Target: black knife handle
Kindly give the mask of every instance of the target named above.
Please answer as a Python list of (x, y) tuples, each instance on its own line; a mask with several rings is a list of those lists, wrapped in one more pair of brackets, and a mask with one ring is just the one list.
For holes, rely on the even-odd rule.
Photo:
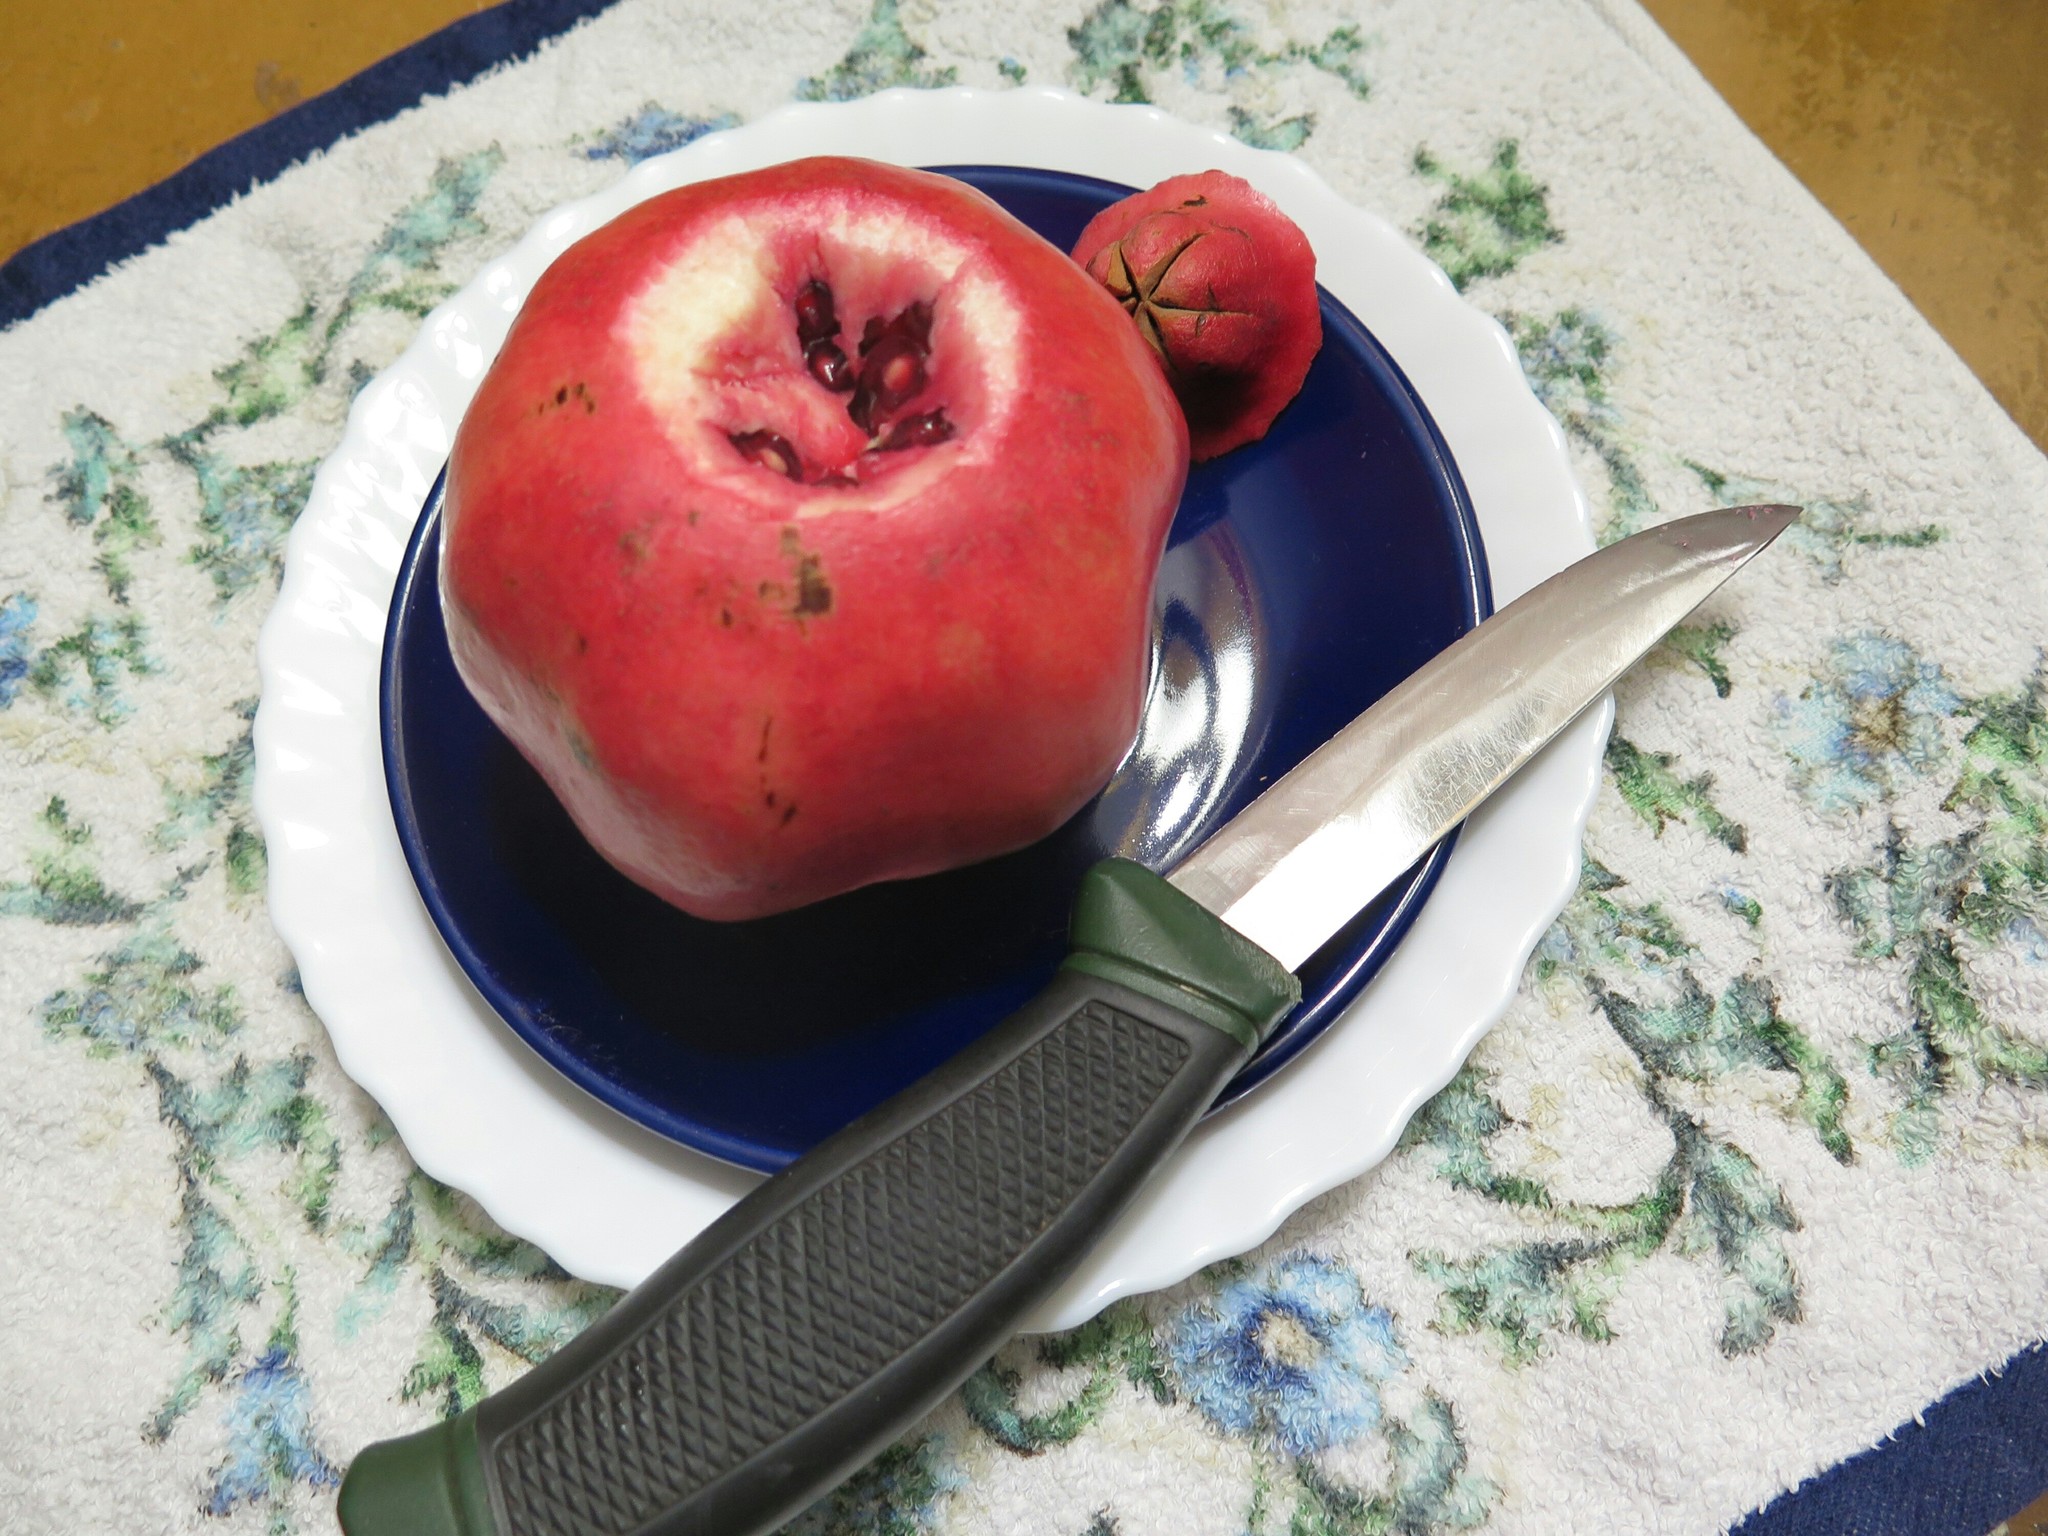
[(343, 1488), (340, 1517), (349, 1536), (754, 1536), (798, 1512), (889, 1443), (965, 1379), (1068, 1274), (1298, 994), (1283, 967), (1139, 867), (1114, 860), (1090, 873), (1075, 915), (1075, 952), (1044, 992), (985, 1038), (827, 1141), (748, 1195), (564, 1350), (454, 1422), (362, 1453)]

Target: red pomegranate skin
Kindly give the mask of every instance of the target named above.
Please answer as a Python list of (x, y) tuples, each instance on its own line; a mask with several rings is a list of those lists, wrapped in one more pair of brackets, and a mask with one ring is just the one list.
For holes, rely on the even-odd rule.
[(1323, 339), (1313, 251), (1304, 233), (1271, 200), (1240, 178), (1213, 170), (1171, 178), (1114, 204), (1091, 220), (1074, 247), (1073, 257), (1120, 301), (1160, 360), (1188, 419), (1193, 459), (1199, 463), (1263, 437), (1280, 412), (1298, 393)]
[[(862, 161), (818, 158), (681, 188), (638, 205), (564, 252), (535, 285), (461, 424), (449, 458), (440, 577), (456, 667), (485, 710), (538, 770), (596, 849), (633, 880), (694, 915), (723, 921), (761, 917), (857, 887), (978, 861), (1039, 839), (1073, 815), (1107, 779), (1134, 737), (1147, 679), (1152, 580), (1189, 463), (1183, 415), (1121, 307), (1064, 255), (979, 193), (952, 179)], [(864, 369), (860, 338), (881, 331), (867, 395), (819, 382)], [(831, 318), (843, 365), (807, 358)]]

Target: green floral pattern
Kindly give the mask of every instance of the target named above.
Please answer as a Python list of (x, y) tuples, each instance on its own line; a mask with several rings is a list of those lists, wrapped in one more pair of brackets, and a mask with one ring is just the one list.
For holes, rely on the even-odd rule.
[(1336, 79), (1355, 100), (1366, 100), (1371, 89), (1361, 61), (1368, 44), (1356, 25), (1341, 25), (1315, 40), (1287, 38), (1272, 43), (1248, 18), (1211, 0), (1165, 0), (1149, 11), (1123, 0), (1103, 0), (1067, 36), (1074, 57), (1067, 76), (1074, 89), (1124, 103), (1152, 102), (1162, 80), (1176, 75), (1187, 86), (1223, 91), (1229, 98), (1225, 111), (1232, 134), (1257, 148), (1291, 151), (1300, 147), (1315, 129), (1313, 111), (1282, 115), (1260, 108), (1276, 79), (1304, 65)]
[(927, 52), (907, 34), (899, 17), (898, 0), (875, 0), (871, 16), (841, 61), (824, 76), (799, 80), (795, 91), (796, 99), (810, 101), (846, 101), (887, 89), (902, 87), (926, 89), (955, 84), (957, 72), (953, 67), (935, 68), (926, 65)]
[[(29, 842), (26, 877), (0, 883), (0, 917), (103, 933), (98, 955), (74, 982), (46, 994), (35, 1013), (48, 1040), (129, 1063), (172, 1142), (180, 1255), (152, 1322), (180, 1343), (184, 1357), (140, 1431), (147, 1442), (168, 1442), (208, 1403), (226, 1430), (226, 1451), (197, 1500), (212, 1517), (259, 1510), (274, 1533), (302, 1530), (300, 1490), (332, 1490), (340, 1472), (315, 1430), (317, 1389), (299, 1356), (303, 1329), (291, 1253), (309, 1236), (358, 1264), (363, 1278), (337, 1316), (319, 1324), (345, 1335), (379, 1310), (402, 1283), (425, 1287), (434, 1315), (396, 1395), (453, 1411), (481, 1395), (484, 1352), (536, 1361), (610, 1305), (611, 1292), (569, 1280), (536, 1250), (498, 1235), (459, 1197), (414, 1172), (379, 1223), (339, 1218), (332, 1197), (349, 1150), (314, 1082), (315, 1054), (251, 1024), (251, 997), (182, 937), (195, 891), (217, 879), (232, 904), (259, 908), (266, 861), (250, 808), (253, 697), (222, 702), (232, 733), (224, 747), (169, 767), (148, 844), (177, 860), (167, 879), (137, 894), (115, 889), (103, 874), (95, 834), (58, 795), (45, 801)], [(113, 608), (50, 640), (40, 640), (36, 597), (21, 592), (0, 606), (0, 708), (31, 694), (107, 733), (123, 730), (139, 710), (136, 686), (161, 672), (146, 619), (135, 608), (133, 557), (182, 536), (186, 561), (208, 577), (219, 610), (269, 598), (281, 570), (283, 540), (306, 497), (316, 462), (249, 459), (239, 437), (333, 387), (353, 320), (380, 307), (416, 316), (453, 288), (437, 269), (448, 248), (485, 233), (475, 202), (502, 157), (494, 149), (440, 168), (330, 305), (311, 304), (216, 373), (217, 400), (188, 428), (145, 443), (125, 438), (105, 415), (80, 405), (60, 418), (70, 457), (50, 467), (48, 504), (74, 531)], [(151, 466), (184, 473), (190, 498), (177, 508), (152, 506), (138, 483)], [(317, 1032), (288, 973), (269, 982), (267, 1008), (286, 1003), (307, 1043)], [(505, 1300), (487, 1295), (483, 1284), (518, 1288)]]
[[(1937, 1154), (1941, 1101), (1980, 1083), (2048, 1088), (2048, 1052), (1994, 1017), (1958, 946), (2014, 945), (2038, 955), (2044, 887), (2041, 682), (1997, 700), (1967, 701), (1903, 640), (1865, 630), (1836, 641), (1799, 694), (1776, 699), (1774, 717), (1791, 784), (1820, 813), (1889, 807), (1919, 779), (1956, 775), (1943, 807), (1967, 825), (1931, 846), (1910, 846), (1893, 823), (1874, 864), (1834, 871), (1828, 884), (1860, 958), (1903, 963), (1911, 1023), (1840, 1062), (1782, 1014), (1769, 975), (1755, 968), (1711, 992), (1690, 963), (1701, 950), (1659, 901), (1631, 901), (1626, 877), (1589, 858), (1579, 894), (1539, 949), (1534, 972), (1544, 988), (1593, 1007), (1634, 1057), (1645, 1108), (1669, 1130), (1673, 1155), (1650, 1188), (1620, 1205), (1561, 1200), (1539, 1179), (1494, 1165), (1489, 1145), (1511, 1122), (1474, 1066), (1414, 1119), (1405, 1142), (1433, 1154), (1446, 1181), (1528, 1216), (1530, 1238), (1467, 1255), (1417, 1252), (1414, 1264), (1441, 1287), (1440, 1327), (1491, 1334), (1511, 1362), (1529, 1364), (1555, 1334), (1607, 1340), (1609, 1306), (1630, 1272), (1659, 1250), (1713, 1262), (1721, 1272), (1723, 1354), (1755, 1353), (1803, 1315), (1801, 1284), (1784, 1239), (1801, 1227), (1790, 1200), (1755, 1157), (1682, 1106), (1672, 1089), (1761, 1071), (1785, 1076), (1779, 1112), (1804, 1125), (1838, 1164), (1856, 1161), (1844, 1114), (1854, 1092), (1894, 1095), (1888, 1138), (1893, 1155), (1915, 1164)], [(1610, 325), (1575, 306), (1544, 319), (1503, 311), (1533, 389), (1606, 473), (1603, 542), (1635, 532), (1658, 516), (1642, 457), (1613, 398), (1610, 376), (1624, 342)], [(1414, 168), (1446, 188), (1418, 235), (1460, 288), (1505, 272), (1561, 235), (1548, 220), (1544, 188), (1522, 172), (1514, 144), (1503, 142), (1484, 171), (1462, 176), (1418, 150)], [(1785, 539), (1837, 585), (1861, 551), (1926, 551), (1945, 537), (1938, 525), (1886, 530), (1868, 498), (1814, 497), (1682, 460), (1716, 501), (1797, 500), (1809, 514)], [(1678, 753), (1648, 751), (1629, 738), (1625, 718), (1610, 739), (1605, 762), (1622, 803), (1659, 839), (1673, 822), (1692, 826), (1736, 857), (1748, 852), (1749, 832), (1714, 803), (1712, 774), (1687, 772)], [(1725, 621), (1677, 629), (1663, 645), (1664, 658), (1699, 670), (1722, 702), (1741, 686), (1724, 653), (1739, 632)], [(1731, 882), (1718, 891), (1720, 908), (1755, 936), (1769, 924), (1764, 905)]]
[(1483, 170), (1469, 175), (1446, 169), (1426, 148), (1417, 148), (1412, 161), (1415, 173), (1443, 187), (1434, 210), (1419, 231), (1424, 251), (1443, 266), (1446, 274), (1461, 291), (1476, 279), (1505, 275), (1543, 246), (1562, 242), (1562, 234), (1552, 221), (1548, 206), (1548, 189), (1521, 169), (1519, 143), (1510, 139), (1496, 144), (1492, 160)]
[[(1561, 1198), (1540, 1178), (1497, 1166), (1490, 1147), (1511, 1120), (1490, 1094), (1484, 1070), (1470, 1066), (1410, 1124), (1404, 1143), (1432, 1153), (1440, 1178), (1526, 1215), (1530, 1236), (1472, 1255), (1418, 1252), (1413, 1262), (1442, 1289), (1439, 1325), (1455, 1332), (1484, 1331), (1518, 1365), (1540, 1358), (1546, 1337), (1564, 1332), (1601, 1343), (1613, 1337), (1608, 1308), (1628, 1276), (1652, 1255), (1665, 1250), (1717, 1266), (1724, 1304), (1717, 1344), (1729, 1356), (1766, 1347), (1778, 1326), (1801, 1318), (1799, 1282), (1782, 1239), (1800, 1224), (1789, 1202), (1753, 1157), (1684, 1107), (1679, 1085), (1709, 1085), (1738, 1074), (1778, 1073), (1780, 1112), (1806, 1126), (1833, 1159), (1847, 1165), (1855, 1155), (1841, 1120), (1848, 1089), (1842, 1074), (1781, 1011), (1769, 981), (1751, 972), (1710, 993), (1691, 964), (1698, 950), (1659, 903), (1630, 900), (1621, 876), (1589, 859), (1578, 896), (1540, 947), (1534, 973), (1545, 989), (1596, 1009), (1632, 1056), (1645, 1111), (1668, 1131), (1672, 1154), (1647, 1188), (1630, 1200), (1597, 1204)], [(1631, 976), (1630, 992), (1608, 983), (1607, 976)]]

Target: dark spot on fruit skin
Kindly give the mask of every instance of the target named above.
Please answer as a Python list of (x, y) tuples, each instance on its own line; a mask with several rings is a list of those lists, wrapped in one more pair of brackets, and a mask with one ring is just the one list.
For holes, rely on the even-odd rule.
[(798, 808), (796, 804), (791, 803), (784, 810), (781, 820), (781, 826), (787, 826), (796, 815)]
[(574, 384), (559, 386), (552, 397), (545, 398), (535, 406), (535, 415), (543, 415), (551, 405), (558, 408), (567, 405), (572, 398), (581, 401), (587, 414), (594, 414), (596, 408), (594, 395), (583, 380)]
[[(757, 758), (759, 769), (758, 779), (764, 806), (771, 810), (777, 807), (779, 802), (778, 793), (770, 784), (768, 762), (774, 719), (772, 715), (764, 718)], [(795, 807), (792, 803), (784, 813), (781, 824), (786, 825), (789, 819), (795, 812)]]
[(798, 565), (798, 598), (791, 612), (799, 618), (820, 616), (831, 612), (833, 598), (832, 589), (823, 575), (816, 555), (806, 554)]
[(620, 552), (628, 565), (636, 567), (644, 563), (648, 557), (651, 545), (651, 533), (645, 526), (629, 530), (621, 534), (618, 541)]
[(696, 509), (692, 509), (687, 514), (687, 525), (694, 528), (698, 525), (701, 514), (700, 510)]
[(587, 654), (590, 646), (586, 635), (579, 633), (575, 636), (578, 655)]
[(720, 622), (723, 627), (731, 628), (733, 622), (733, 617), (730, 609), (721, 609), (720, 614)]
[[(816, 553), (803, 549), (799, 530), (792, 524), (781, 529), (780, 547), (783, 557), (793, 562), (797, 597), (789, 610), (799, 622), (807, 618), (821, 616), (832, 611), (833, 592), (822, 571), (822, 563)], [(763, 596), (771, 585), (779, 592), (783, 590), (780, 583), (763, 583)]]

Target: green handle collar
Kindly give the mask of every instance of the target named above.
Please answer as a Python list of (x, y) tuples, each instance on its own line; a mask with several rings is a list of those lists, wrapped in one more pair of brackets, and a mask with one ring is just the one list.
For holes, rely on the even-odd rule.
[(1252, 1053), (1275, 1025), (1300, 999), (1300, 982), (1286, 967), (1159, 876), (1128, 860), (1109, 858), (1085, 874), (1074, 907), (1066, 967), (1122, 984), (1232, 1035)]
[(345, 1536), (497, 1536), (479, 1458), (474, 1408), (454, 1418), (408, 1436), (366, 1446), (354, 1459), (339, 1490), (337, 1513)]

